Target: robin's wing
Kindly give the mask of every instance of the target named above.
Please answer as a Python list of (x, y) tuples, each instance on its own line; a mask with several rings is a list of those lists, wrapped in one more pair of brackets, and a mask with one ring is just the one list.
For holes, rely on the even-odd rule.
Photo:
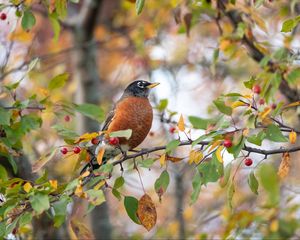
[(115, 113), (115, 107), (113, 110), (109, 112), (105, 121), (102, 127), (102, 130), (100, 131), (104, 131), (107, 130), (114, 117)]

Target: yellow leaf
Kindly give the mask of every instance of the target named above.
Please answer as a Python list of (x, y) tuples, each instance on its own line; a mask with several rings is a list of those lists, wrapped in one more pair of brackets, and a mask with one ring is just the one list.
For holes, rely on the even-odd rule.
[(97, 162), (100, 166), (102, 164), (103, 156), (104, 156), (105, 148), (101, 148), (98, 153), (97, 158)]
[(184, 131), (185, 129), (184, 119), (182, 115), (181, 113), (177, 126), (180, 131)]
[(194, 156), (196, 151), (195, 150), (191, 150), (189, 154), (189, 158), (188, 163), (191, 164), (194, 162)]
[(249, 134), (249, 128), (245, 128), (242, 133), (243, 135), (243, 136), (247, 137)]
[(221, 41), (219, 45), (220, 50), (224, 51), (231, 45), (231, 41), (226, 39), (225, 39), (221, 40)]
[(77, 144), (81, 142), (87, 142), (98, 136), (99, 136), (98, 132), (94, 132), (90, 133), (86, 133), (82, 135), (77, 139), (76, 139), (74, 143)]
[(166, 158), (166, 154), (162, 154), (164, 155), (161, 155), (159, 160), (162, 167), (163, 166), (165, 165)]
[(32, 189), (32, 185), (28, 182), (24, 184), (23, 188), (26, 193), (27, 193)]
[(142, 225), (149, 231), (155, 226), (157, 218), (157, 215), (155, 206), (150, 196), (146, 194), (144, 194), (140, 199), (138, 202), (138, 204), (137, 215)]
[(284, 106), (283, 105), (283, 109), (289, 108), (292, 107), (299, 106), (300, 105), (300, 101), (296, 101), (298, 102), (295, 102), (288, 104)]
[(93, 189), (95, 190), (99, 190), (101, 187), (105, 185), (105, 181), (103, 180), (101, 181), (98, 183), (97, 182), (97, 186), (96, 184)]
[(289, 140), (291, 144), (295, 144), (297, 139), (297, 135), (296, 132), (292, 131), (293, 132), (290, 132), (289, 136)]
[(196, 151), (194, 156), (194, 160), (195, 164), (198, 164), (203, 158), (203, 152), (199, 151)]
[(266, 107), (263, 112), (260, 112), (259, 115), (262, 120), (266, 118), (268, 116), (272, 109), (270, 107)]
[(286, 153), (283, 153), (282, 158), (282, 160), (279, 167), (278, 172), (279, 173), (277, 173), (280, 178), (281, 179), (285, 178), (288, 174), (290, 169), (291, 163), (290, 155), (287, 151)]
[(217, 141), (213, 142), (208, 151), (209, 152), (210, 152), (215, 149), (215, 148), (221, 144), (221, 140), (215, 140)]
[(270, 226), (270, 228), (271, 232), (277, 232), (279, 226), (278, 221), (277, 219), (273, 220), (272, 219)]
[(74, 193), (75, 195), (79, 197), (83, 197), (84, 199), (85, 195), (83, 191), (83, 188), (81, 184), (79, 184), (79, 186), (78, 184)]
[(219, 146), (217, 150), (216, 151), (216, 156), (219, 162), (223, 163), (223, 159), (221, 153), (224, 148), (224, 146)]
[(246, 104), (240, 101), (236, 101), (232, 103), (231, 106), (232, 108), (236, 108), (242, 106), (248, 106)]
[(90, 172), (90, 170), (89, 172), (88, 170), (84, 172), (81, 176), (81, 178), (85, 178), (85, 177), (89, 176)]
[(57, 180), (49, 180), (49, 182), (52, 188), (54, 188), (56, 191), (58, 184)]
[(167, 155), (166, 156), (166, 160), (176, 163), (174, 162), (178, 162), (184, 159), (184, 158), (175, 157)]

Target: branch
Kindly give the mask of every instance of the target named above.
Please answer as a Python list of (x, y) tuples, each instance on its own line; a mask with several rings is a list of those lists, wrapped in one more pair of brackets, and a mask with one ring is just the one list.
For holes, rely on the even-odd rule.
[(1, 107), (7, 110), (16, 109), (24, 109), (33, 110), (37, 110), (42, 111), (46, 109), (45, 107), (41, 106), (30, 106), (23, 108), (21, 108), (13, 106), (8, 106), (10, 107)]
[[(299, 98), (298, 91), (291, 88), (290, 88), (286, 79), (281, 70), (279, 65), (270, 60), (268, 63), (269, 68), (268, 71), (273, 73), (274, 72), (279, 71), (281, 74), (282, 80), (280, 84), (279, 88), (281, 92), (290, 102), (294, 102), (299, 100)], [(243, 19), (242, 18), (241, 13), (236, 10), (232, 10), (228, 11), (226, 9), (226, 5), (228, 2), (228, 0), (218, 0), (217, 3), (217, 7), (224, 15), (228, 17), (234, 28), (236, 29), (239, 23), (244, 23)], [(248, 50), (250, 55), (256, 62), (260, 62), (265, 56), (264, 53), (259, 50), (253, 43), (257, 42), (255, 38), (251, 39), (244, 34), (243, 39), (242, 37), (242, 42), (246, 47)]]

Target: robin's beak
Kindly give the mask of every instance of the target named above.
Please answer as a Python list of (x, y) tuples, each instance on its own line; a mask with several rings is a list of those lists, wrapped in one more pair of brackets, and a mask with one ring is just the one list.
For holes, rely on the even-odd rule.
[(153, 83), (149, 85), (148, 84), (147, 88), (151, 89), (155, 87), (161, 83)]

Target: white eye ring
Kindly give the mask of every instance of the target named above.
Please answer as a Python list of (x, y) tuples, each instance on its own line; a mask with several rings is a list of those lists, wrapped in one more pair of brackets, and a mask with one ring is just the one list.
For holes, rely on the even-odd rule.
[(137, 85), (139, 88), (144, 88), (144, 86), (142, 82), (138, 82)]

